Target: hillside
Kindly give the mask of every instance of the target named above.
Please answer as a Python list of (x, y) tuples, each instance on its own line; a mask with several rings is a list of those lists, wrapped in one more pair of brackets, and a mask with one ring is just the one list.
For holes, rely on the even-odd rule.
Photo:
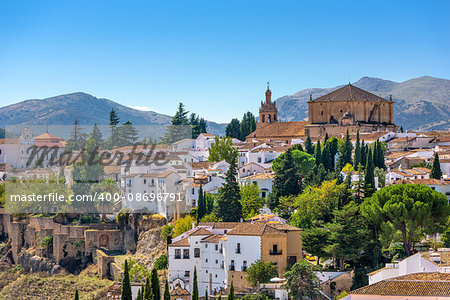
[[(399, 83), (378, 78), (364, 77), (352, 84), (358, 87), (383, 97), (388, 98), (391, 93), (395, 102), (394, 109), (394, 121), (397, 125), (402, 126), (406, 129), (427, 130), (448, 129), (450, 125), (450, 80), (443, 79), (425, 76)], [(305, 120), (308, 116), (308, 109), (307, 102), (311, 93), (313, 99), (337, 89), (341, 86), (330, 88), (312, 88), (302, 90), (292, 95), (284, 96), (277, 99), (277, 106), (279, 110), (279, 119), (289, 121)]]
[[(72, 125), (76, 117), (80, 124), (89, 125), (96, 123), (99, 125), (105, 125), (109, 123), (108, 114), (111, 109), (114, 109), (118, 114), (122, 122), (130, 121), (136, 125), (151, 125), (162, 130), (170, 123), (171, 116), (165, 115), (150, 111), (142, 111), (131, 108), (110, 100), (101, 98), (97, 98), (88, 94), (79, 92), (42, 99), (35, 99), (27, 100), (14, 104), (0, 108), (0, 127), (15, 125)], [(220, 124), (213, 122), (208, 122), (208, 133), (223, 135), (227, 124)]]

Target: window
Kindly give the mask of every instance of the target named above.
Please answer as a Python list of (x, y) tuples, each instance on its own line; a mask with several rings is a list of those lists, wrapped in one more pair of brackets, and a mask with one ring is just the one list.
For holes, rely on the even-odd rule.
[(205, 248), (208, 248), (208, 244), (205, 244)]
[(320, 115), (324, 116), (323, 115), (323, 111), (321, 111)]
[(193, 187), (192, 189), (192, 195), (196, 194), (195, 193), (195, 189)]
[(195, 248), (194, 251), (194, 256), (195, 258), (199, 258), (200, 256), (200, 248)]
[(261, 163), (262, 160), (261, 157), (258, 157), (257, 161), (259, 162), (257, 163)]
[(181, 259), (181, 249), (175, 249), (175, 259)]
[(215, 249), (217, 252), (218, 248), (218, 244), (215, 244)]
[(189, 249), (183, 249), (183, 259), (189, 259)]
[(231, 260), (230, 265), (230, 270), (234, 271), (235, 269), (235, 264), (234, 260)]
[(187, 277), (191, 276), (190, 275), (190, 271), (185, 271), (185, 272), (184, 276)]
[(215, 263), (218, 264), (218, 260), (216, 258)]
[(146, 184), (146, 179), (145, 180), (144, 178), (143, 183)]
[(237, 245), (235, 253), (240, 254), (241, 252), (241, 250), (240, 243), (237, 243)]
[(215, 274), (215, 278), (217, 278), (217, 274)]
[(206, 263), (208, 263), (208, 259), (206, 259)]

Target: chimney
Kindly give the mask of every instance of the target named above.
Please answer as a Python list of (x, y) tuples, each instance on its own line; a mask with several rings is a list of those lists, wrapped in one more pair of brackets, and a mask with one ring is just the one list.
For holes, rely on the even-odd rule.
[(192, 229), (196, 228), (195, 227), (195, 222), (192, 222)]

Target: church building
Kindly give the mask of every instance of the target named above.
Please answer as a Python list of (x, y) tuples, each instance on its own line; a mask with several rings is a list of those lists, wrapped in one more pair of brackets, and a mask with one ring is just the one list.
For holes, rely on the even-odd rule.
[(348, 130), (350, 134), (358, 131), (369, 133), (379, 131), (397, 131), (398, 127), (394, 124), (393, 117), (394, 114), (392, 97), (388, 100), (359, 88), (354, 86), (349, 84), (342, 87), (328, 94), (312, 99), (311, 94), (308, 103), (309, 116), (307, 121), (279, 122), (276, 101), (272, 102), (271, 98), (272, 93), (268, 85), (265, 95), (265, 102), (261, 101), (261, 106), (259, 112), (259, 118), (256, 130), (246, 137), (246, 141), (261, 140), (279, 141), (291, 144), (293, 140), (304, 139), (309, 135), (313, 139), (323, 138), (327, 132), (329, 136), (342, 137)]

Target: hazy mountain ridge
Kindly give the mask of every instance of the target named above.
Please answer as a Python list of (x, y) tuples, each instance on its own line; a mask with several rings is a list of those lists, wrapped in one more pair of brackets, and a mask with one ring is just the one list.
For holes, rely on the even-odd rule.
[[(428, 130), (433, 130), (440, 129), (447, 130), (450, 126), (450, 80), (442, 79), (428, 76), (424, 76), (399, 83), (378, 78), (364, 77), (352, 84), (358, 87), (386, 98), (391, 94), (395, 102), (394, 109), (394, 122), (398, 125), (402, 125), (405, 129)], [(277, 106), (279, 110), (279, 116), (280, 120), (293, 121), (308, 119), (308, 103), (311, 93), (313, 99), (328, 93), (341, 87), (343, 85), (331, 88), (311, 88), (302, 90), (294, 94), (281, 97), (277, 99)]]
[[(171, 116), (150, 111), (143, 111), (134, 109), (104, 98), (97, 98), (91, 95), (80, 92), (41, 99), (35, 99), (27, 100), (0, 108), (0, 127), (15, 125), (72, 125), (76, 117), (80, 124), (91, 125), (95, 123), (99, 125), (105, 125), (109, 123), (109, 113), (112, 108), (117, 112), (122, 122), (130, 121), (136, 125), (166, 125), (170, 124)], [(226, 124), (222, 124), (208, 121), (207, 131), (213, 134), (223, 135), (225, 130)]]

